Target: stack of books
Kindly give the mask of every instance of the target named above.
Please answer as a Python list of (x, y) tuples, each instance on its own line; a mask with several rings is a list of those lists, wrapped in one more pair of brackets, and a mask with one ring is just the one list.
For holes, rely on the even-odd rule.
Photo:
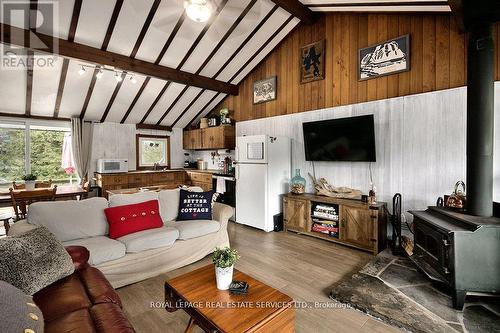
[(312, 231), (328, 235), (331, 237), (339, 238), (339, 228), (338, 223), (339, 217), (338, 210), (338, 206), (334, 206), (319, 204), (313, 207), (312, 216)]

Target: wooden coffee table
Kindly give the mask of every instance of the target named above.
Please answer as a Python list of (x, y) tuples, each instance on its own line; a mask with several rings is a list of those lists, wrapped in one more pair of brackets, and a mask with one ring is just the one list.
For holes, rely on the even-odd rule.
[(201, 268), (165, 282), (165, 297), (167, 305), (166, 309), (170, 312), (182, 309), (192, 316), (185, 332), (190, 332), (195, 324), (207, 332), (213, 333), (222, 332), (232, 333), (243, 332), (295, 332), (295, 311), (292, 298), (281, 292), (235, 269), (233, 280), (246, 281), (249, 285), (249, 293), (245, 295), (233, 295), (226, 291), (216, 289), (215, 273), (213, 264)]

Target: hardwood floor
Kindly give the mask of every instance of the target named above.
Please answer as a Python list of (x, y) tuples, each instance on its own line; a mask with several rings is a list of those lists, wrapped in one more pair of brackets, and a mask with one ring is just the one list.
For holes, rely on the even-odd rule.
[[(330, 287), (344, 277), (357, 271), (372, 258), (370, 254), (325, 241), (289, 233), (268, 233), (230, 222), (229, 229), (230, 244), (240, 252), (241, 258), (236, 266), (240, 270), (286, 293), (296, 301), (309, 302), (324, 302), (335, 303), (328, 298)], [(182, 311), (170, 313), (160, 307), (151, 306), (151, 302), (164, 302), (164, 279), (175, 277), (211, 262), (208, 256), (198, 262), (157, 277), (118, 289), (118, 293), (122, 299), (125, 312), (137, 331), (141, 333), (160, 332), (183, 332), (189, 321), (188, 315)], [(401, 332), (396, 329), (353, 309), (333, 308), (306, 308), (297, 310), (296, 321), (296, 332)], [(202, 332), (197, 326), (193, 332)]]

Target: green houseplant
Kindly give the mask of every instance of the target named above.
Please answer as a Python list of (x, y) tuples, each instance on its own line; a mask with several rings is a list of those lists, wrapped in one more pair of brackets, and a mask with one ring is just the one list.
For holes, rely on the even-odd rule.
[(22, 178), (25, 182), (25, 186), (26, 190), (34, 190), (37, 177), (36, 175), (32, 174), (27, 174), (22, 177)]
[(217, 284), (217, 288), (221, 290), (228, 290), (229, 286), (232, 281), (234, 265), (235, 263), (240, 257), (237, 251), (228, 247), (222, 248), (216, 247), (212, 255), (212, 260), (215, 266), (216, 280)]

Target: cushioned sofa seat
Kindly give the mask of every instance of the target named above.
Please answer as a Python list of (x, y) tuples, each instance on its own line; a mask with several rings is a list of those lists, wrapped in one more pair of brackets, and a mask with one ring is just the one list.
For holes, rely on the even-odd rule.
[(63, 246), (83, 246), (89, 250), (90, 254), (89, 264), (93, 265), (97, 265), (104, 262), (113, 260), (118, 259), (126, 255), (126, 248), (124, 244), (116, 240), (111, 239), (105, 236), (98, 236), (94, 237), (80, 239), (70, 240), (72, 241), (63, 242)]
[(190, 220), (188, 221), (176, 221), (168, 222), (167, 225), (176, 229), (179, 231), (179, 239), (184, 240), (200, 237), (209, 234), (218, 232), (222, 226), (219, 222), (211, 220)]
[(168, 247), (172, 245), (178, 238), (179, 234), (178, 230), (172, 227), (163, 226), (165, 227), (151, 229), (138, 232), (134, 233), (118, 238), (117, 240), (125, 245), (127, 253), (131, 253), (140, 252), (146, 250), (158, 248), (163, 247)]

